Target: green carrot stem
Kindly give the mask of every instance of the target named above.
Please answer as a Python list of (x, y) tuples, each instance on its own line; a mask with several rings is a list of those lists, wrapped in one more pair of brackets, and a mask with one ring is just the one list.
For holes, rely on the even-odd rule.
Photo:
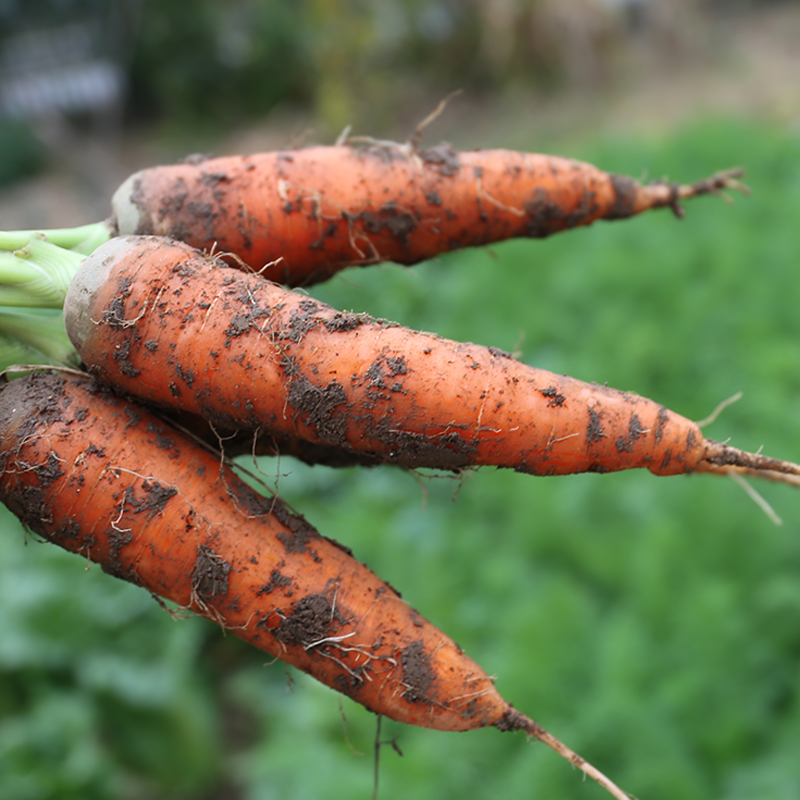
[(35, 363), (42, 360), (42, 355), (35, 350), (22, 343), (9, 338), (5, 336), (0, 335), (0, 371), (4, 370), (9, 367), (19, 364)]
[(41, 272), (35, 265), (27, 263), (25, 259), (9, 252), (0, 252), (0, 284), (7, 286), (23, 285), (35, 280), (41, 276)]
[(26, 247), (33, 238), (43, 236), (53, 244), (65, 249), (86, 255), (92, 252), (99, 246), (111, 238), (112, 232), (108, 221), (72, 228), (56, 229), (37, 231), (18, 231), (0, 232), (0, 251), (15, 251)]
[[(7, 341), (13, 340), (45, 357), (48, 363), (68, 365), (77, 365), (80, 360), (65, 331), (62, 314), (43, 310), (38, 313), (22, 313), (14, 309), (0, 309), (0, 335)], [(26, 361), (14, 361), (9, 363), (32, 363), (30, 355)]]
[(12, 252), (0, 253), (0, 305), (48, 308), (62, 308), (66, 292), (77, 269), (84, 259), (84, 255), (54, 244), (42, 234), (33, 234), (24, 246)]

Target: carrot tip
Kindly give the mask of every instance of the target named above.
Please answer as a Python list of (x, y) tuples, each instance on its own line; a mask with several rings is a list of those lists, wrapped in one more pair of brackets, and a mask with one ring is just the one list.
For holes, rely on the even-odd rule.
[(762, 478), (776, 482), (800, 486), (800, 464), (764, 456), (759, 453), (751, 453), (707, 439), (706, 443), (707, 451), (703, 460), (698, 465), (695, 471), (723, 474), (736, 474)]
[(724, 197), (725, 190), (734, 190), (746, 195), (750, 193), (750, 189), (738, 179), (744, 176), (745, 172), (743, 168), (738, 167), (718, 172), (705, 179), (686, 185), (678, 186), (678, 197), (683, 198), (693, 197), (706, 194), (712, 194)]
[(502, 731), (513, 731), (522, 730), (550, 747), (567, 760), (594, 780), (619, 800), (630, 800), (631, 796), (620, 788), (601, 772), (530, 718), (510, 706), (508, 711), (493, 725)]

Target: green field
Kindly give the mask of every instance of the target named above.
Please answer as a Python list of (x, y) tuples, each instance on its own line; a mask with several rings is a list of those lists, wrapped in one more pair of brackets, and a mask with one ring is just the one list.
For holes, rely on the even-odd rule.
[[(262, 459), (267, 481), (324, 533), (343, 542), (492, 673), (502, 694), (641, 800), (795, 800), (800, 794), (800, 495), (790, 487), (757, 486), (785, 523), (779, 528), (733, 481), (706, 476), (657, 478), (647, 473), (540, 478), (487, 469), (457, 476), (407, 474), (395, 468), (338, 470)], [(712, 198), (692, 201), (682, 222), (665, 211), (538, 241), (520, 241), (459, 253), (408, 270), (393, 266), (349, 271), (310, 293), (338, 307), (363, 311), (446, 336), (517, 351), (524, 362), (652, 397), (682, 415), (699, 420), (738, 390), (744, 397), (707, 430), (710, 437), (800, 462), (800, 177), (800, 135), (732, 120), (702, 122), (666, 140), (594, 141), (568, 153), (611, 171), (691, 181), (723, 168), (744, 164), (753, 194), (731, 206)], [(79, 558), (26, 535), (5, 511), (0, 546), (0, 797), (12, 800), (347, 800), (372, 796), (375, 718), (353, 703), (253, 649), (201, 619), (173, 620), (141, 589), (118, 582)], [(379, 798), (578, 800), (606, 794), (542, 745), (492, 729), (460, 735), (423, 731), (384, 721), (383, 738), (395, 737), (404, 757), (386, 747), (381, 750)]]

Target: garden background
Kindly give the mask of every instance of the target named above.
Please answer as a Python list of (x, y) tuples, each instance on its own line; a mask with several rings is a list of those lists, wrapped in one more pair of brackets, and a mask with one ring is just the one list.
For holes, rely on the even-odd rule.
[[(461, 147), (511, 147), (573, 156), (634, 177), (691, 181), (729, 166), (744, 165), (753, 195), (728, 205), (713, 197), (692, 202), (680, 223), (666, 211), (531, 242), (527, 240), (460, 252), (408, 269), (388, 265), (347, 271), (309, 293), (326, 302), (455, 338), (515, 351), (524, 362), (643, 394), (692, 419), (705, 418), (722, 399), (744, 392), (706, 433), (745, 449), (800, 461), (800, 53), (800, 9), (797, 3), (613, 0), (298, 0), (288, 2), (6, 0), (1, 3), (0, 104), (0, 229), (39, 228), (87, 223), (106, 216), (111, 192), (130, 171), (198, 152), (243, 152), (334, 140), (342, 129), (402, 141), (451, 89), (465, 90), (425, 132), (428, 143), (444, 138)], [(778, 528), (733, 481), (697, 476), (658, 479), (648, 473), (541, 478), (485, 469), (458, 476), (407, 473), (394, 468), (340, 470), (262, 458), (259, 467), (276, 490), (325, 534), (343, 542), (495, 676), (502, 694), (642, 800), (797, 800), (800, 783), (800, 501), (790, 487), (757, 486), (785, 523)], [(14, 800), (347, 800), (372, 796), (375, 717), (201, 619), (173, 620), (145, 593), (30, 535), (3, 509), (0, 542), (0, 796)], [(494, 730), (452, 735), (383, 723), (404, 754), (381, 750), (379, 798), (601, 798), (604, 793), (544, 746)], [(64, 76), (94, 74), (76, 89)]]

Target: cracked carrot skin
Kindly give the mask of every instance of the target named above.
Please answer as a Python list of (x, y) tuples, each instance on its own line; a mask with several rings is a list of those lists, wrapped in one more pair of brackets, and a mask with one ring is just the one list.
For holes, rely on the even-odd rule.
[[(155, 234), (175, 238), (207, 251), (233, 252), (256, 271), (279, 259), (263, 271), (265, 278), (291, 285), (307, 285), (324, 279), (346, 266), (390, 261), (410, 265), (454, 249), (487, 244), (515, 237), (542, 237), (602, 219), (623, 219), (665, 205), (677, 210), (678, 187), (665, 184), (642, 185), (627, 177), (606, 173), (589, 164), (566, 158), (501, 150), (458, 152), (447, 144), (415, 151), (405, 146), (380, 144), (370, 147), (337, 146), (208, 159), (146, 169), (130, 176), (114, 195), (112, 206), (119, 234)], [(715, 190), (711, 183), (699, 193)]]
[(122, 237), (111, 240), (89, 257), (72, 281), (64, 311), (68, 333), (87, 367), (113, 385), (148, 402), (199, 414), (223, 428), (259, 429), (263, 435), (287, 435), (378, 456), (381, 460), (406, 466), (450, 469), (491, 464), (539, 475), (646, 468), (659, 476), (690, 472), (707, 456), (707, 443), (695, 424), (648, 399), (527, 366), (497, 349), (451, 341), (362, 315), (346, 314), (253, 275), (229, 268), (181, 243), (153, 237)]
[(39, 373), (4, 385), (0, 391), (0, 498), (32, 531), (51, 542), (100, 564), (103, 570), (202, 615), (263, 650), (295, 666), (379, 714), (410, 724), (444, 730), (466, 730), (492, 725), (514, 729), (516, 716), (483, 670), (449, 638), (402, 601), (398, 593), (336, 543), (324, 537), (275, 498), (258, 494), (218, 459), (137, 405), (118, 397), (90, 377)]

